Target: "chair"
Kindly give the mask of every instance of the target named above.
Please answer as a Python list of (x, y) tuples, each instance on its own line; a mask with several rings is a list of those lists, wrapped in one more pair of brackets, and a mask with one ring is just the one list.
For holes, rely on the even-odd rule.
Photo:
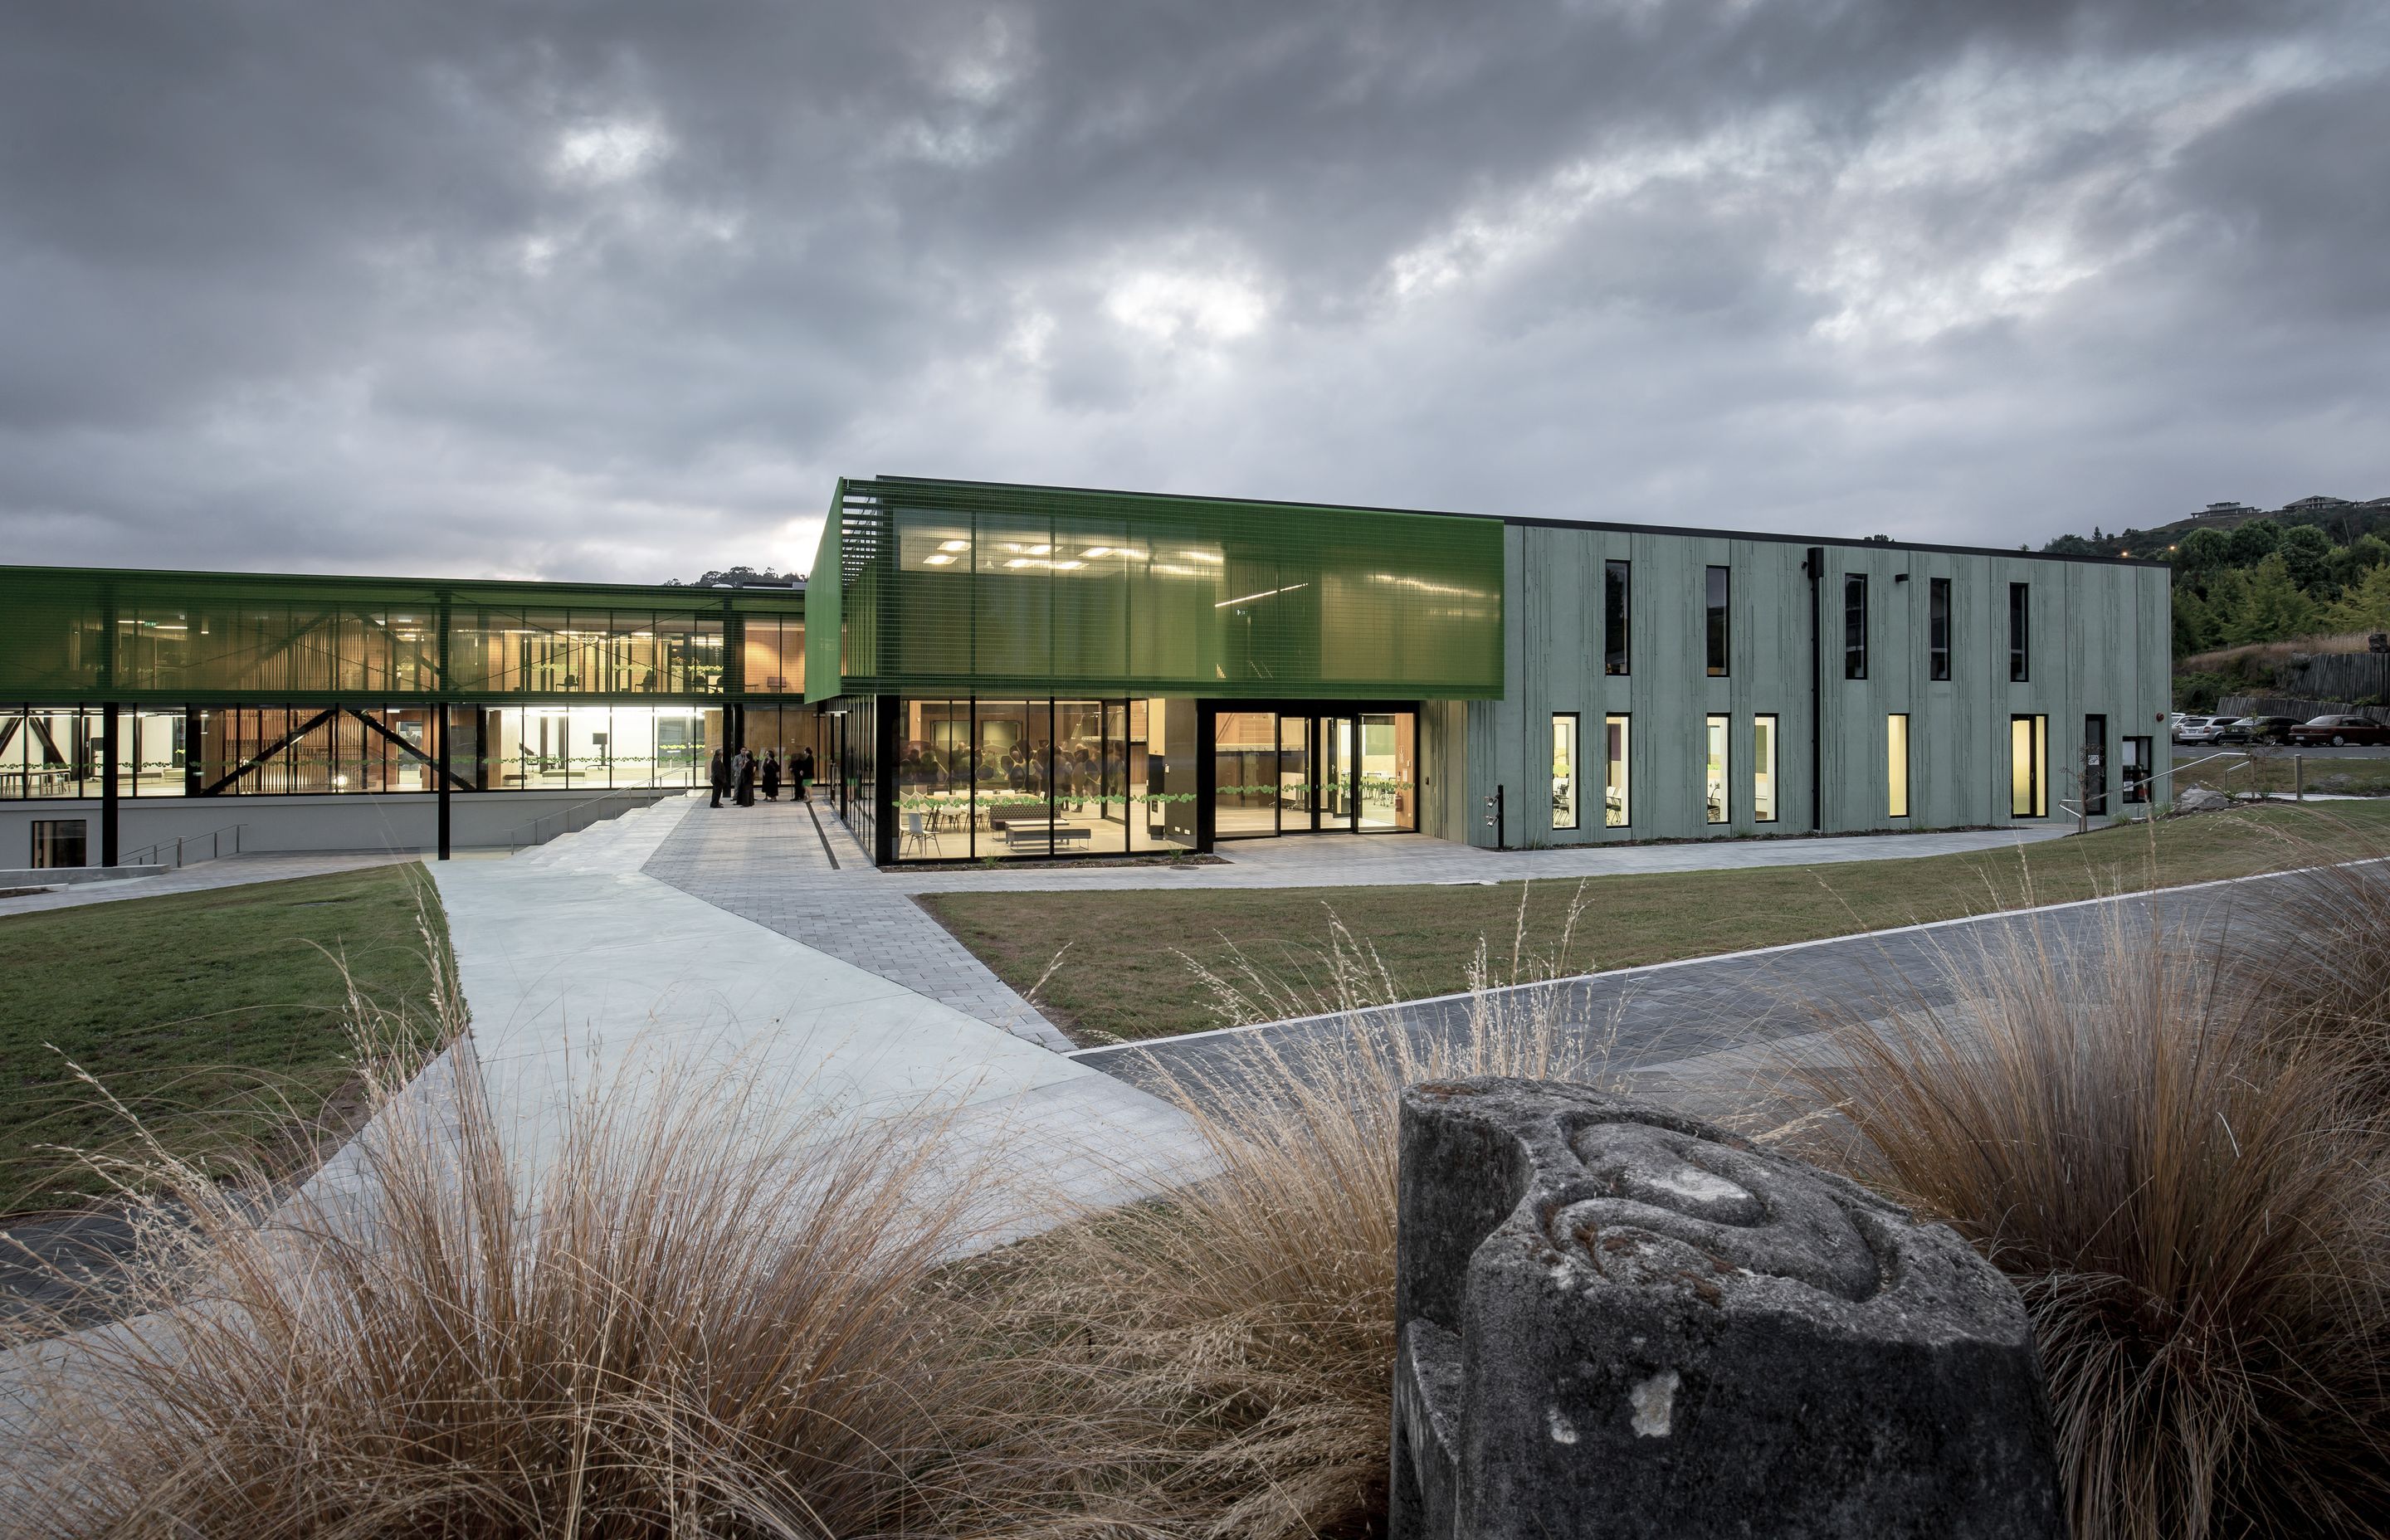
[(938, 834), (926, 827), (922, 813), (914, 811), (905, 814), (905, 828), (899, 852), (900, 859), (908, 850), (926, 853), (933, 850), (943, 854)]

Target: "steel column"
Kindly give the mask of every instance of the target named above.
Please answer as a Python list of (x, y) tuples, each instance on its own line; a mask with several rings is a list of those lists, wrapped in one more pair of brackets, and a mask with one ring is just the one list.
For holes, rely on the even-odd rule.
[(436, 710), (433, 722), (434, 733), (435, 782), (437, 789), (437, 859), (447, 862), (451, 857), (452, 831), (452, 776), (450, 771), (452, 720), (450, 706), (443, 701)]
[(103, 706), (102, 791), (101, 800), (101, 865), (109, 867), (119, 866), (120, 841), (119, 775), (120, 771), (120, 706), (113, 701)]

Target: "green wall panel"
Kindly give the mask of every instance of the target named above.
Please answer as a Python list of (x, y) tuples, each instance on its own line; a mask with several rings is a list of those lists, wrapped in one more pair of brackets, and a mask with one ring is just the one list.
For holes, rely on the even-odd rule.
[[(829, 572), (840, 574), (840, 693), (1158, 693), (1255, 698), (1298, 696), (1493, 698), (1503, 693), (1502, 525), (1497, 520), (1370, 510), (888, 478), (842, 483), (813, 581), (817, 633), (827, 625)], [(829, 695), (829, 660), (815, 649), (810, 693)]]

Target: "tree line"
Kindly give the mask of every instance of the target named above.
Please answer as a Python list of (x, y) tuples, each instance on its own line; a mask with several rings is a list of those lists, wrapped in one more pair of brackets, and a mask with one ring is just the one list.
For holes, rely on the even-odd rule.
[[(2258, 517), (2229, 530), (2198, 527), (2180, 535), (2165, 554), (2173, 570), (2173, 648), (2177, 658), (2225, 647), (2354, 632), (2390, 631), (2390, 541), (2368, 532), (2343, 545), (2315, 525)], [(2079, 535), (2060, 536), (2043, 548), (2053, 553), (2091, 554), (2114, 547), (2097, 531), (2090, 541)]]

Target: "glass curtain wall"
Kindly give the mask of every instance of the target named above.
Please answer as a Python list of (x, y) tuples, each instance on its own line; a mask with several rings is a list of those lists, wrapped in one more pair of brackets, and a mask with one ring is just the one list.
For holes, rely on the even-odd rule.
[(1131, 853), (1192, 847), (1196, 837), (1193, 701), (1154, 699), (984, 700), (905, 698), (898, 701), (894, 854), (899, 861)]
[(1416, 716), (1411, 712), (1366, 713), (1361, 716), (1360, 828), (1365, 830), (1416, 830), (1417, 826)]
[(1277, 712), (1218, 712), (1214, 717), (1214, 838), (1224, 839), (1278, 833), (1278, 803), (1280, 797)]
[(1214, 721), (1214, 833), (1222, 840), (1311, 832), (1406, 831), (1417, 828), (1416, 714), (1408, 712), (1343, 712), (1330, 711), (1216, 711)]
[(96, 709), (32, 707), (0, 711), (0, 799), (98, 797), (102, 792), (104, 713)]
[[(430, 792), (438, 789), (432, 768), (438, 707), (424, 705), (224, 706), (169, 711), (126, 709), (119, 714), (119, 795), (142, 799), (204, 795)], [(673, 788), (702, 785), (710, 748), (722, 740), (721, 708), (542, 705), (453, 707), (451, 755), (460, 790)], [(98, 797), (102, 789), (104, 716), (101, 711), (33, 708), (0, 712), (0, 799)], [(811, 740), (811, 712), (798, 708), (748, 708), (751, 736), (782, 750)]]

